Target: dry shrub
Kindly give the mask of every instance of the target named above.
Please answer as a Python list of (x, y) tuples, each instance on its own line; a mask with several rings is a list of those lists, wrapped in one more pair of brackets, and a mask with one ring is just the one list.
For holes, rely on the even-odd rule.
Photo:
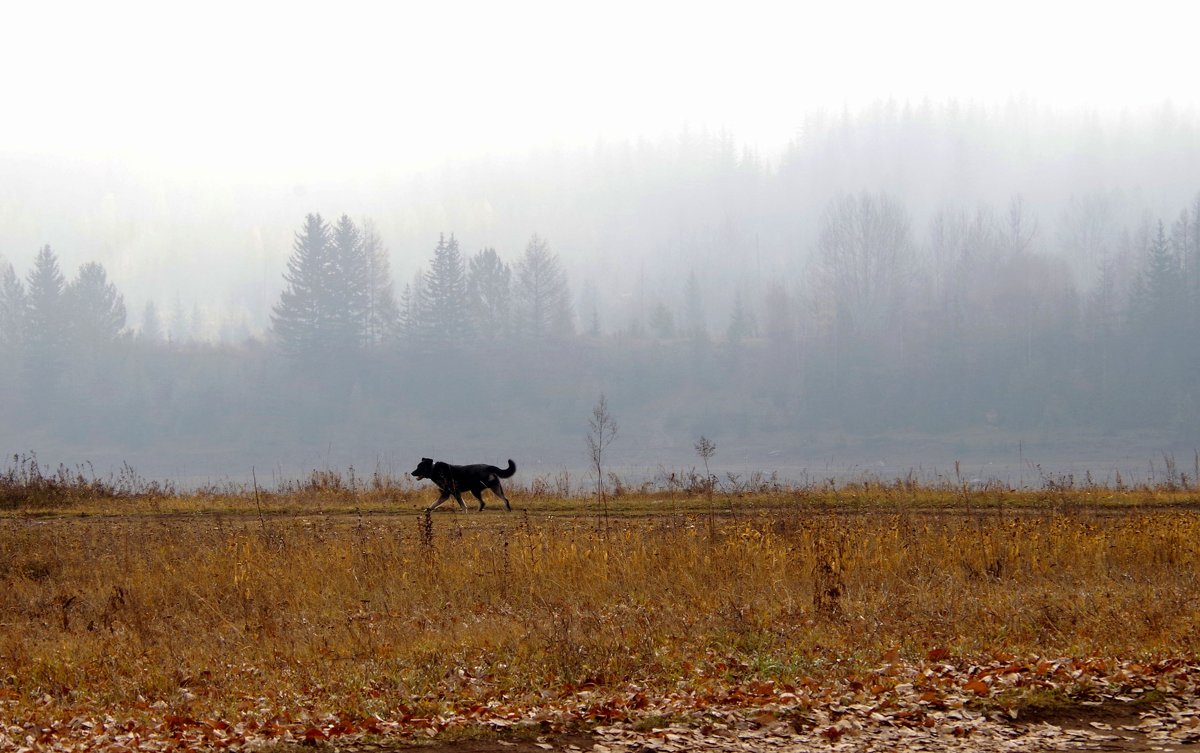
[(0, 670), (18, 703), (34, 704), (47, 695), (64, 703), (162, 703), (182, 714), (223, 713), (256, 698), (306, 698), (327, 711), (369, 714), (411, 703), (461, 703), (632, 682), (658, 691), (735, 676), (823, 676), (896, 650), (915, 657), (942, 646), (966, 655), (996, 652), (1133, 656), (1189, 652), (1196, 643), (1200, 516), (1189, 510), (963, 512), (828, 511), (794, 504), (718, 520), (713, 534), (704, 515), (619, 519), (602, 535), (587, 515), (434, 515), (428, 524), (414, 516), (284, 516), (265, 523), (252, 515), (0, 522)]

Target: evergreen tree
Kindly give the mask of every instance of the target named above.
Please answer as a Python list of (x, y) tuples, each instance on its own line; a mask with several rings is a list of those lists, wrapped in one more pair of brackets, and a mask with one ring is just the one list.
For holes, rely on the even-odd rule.
[(1178, 219), (1172, 226), (1171, 242), (1179, 258), (1183, 281), (1182, 286), (1188, 320), (1195, 326), (1200, 320), (1200, 194), (1194, 199), (1192, 207), (1183, 209)]
[(66, 289), (65, 294), (69, 318), (69, 331), (73, 345), (78, 349), (100, 351), (117, 341), (123, 334), (126, 322), (126, 309), (123, 297), (109, 280), (103, 266), (95, 262), (88, 262), (81, 266), (77, 276)]
[(544, 240), (534, 234), (529, 242), (524, 255), (516, 267), (517, 328), (522, 336), (537, 340), (553, 337), (568, 337), (574, 333), (573, 315), (567, 278), (556, 255), (552, 253)]
[(433, 340), (439, 342), (460, 343), (469, 337), (471, 330), (467, 306), (467, 285), (465, 265), (457, 240), (451, 235), (448, 241), (442, 235), (436, 248), (425, 280), (426, 322)]
[(138, 339), (151, 344), (158, 344), (162, 342), (164, 336), (163, 331), (163, 326), (157, 305), (152, 300), (146, 302), (142, 316), (142, 323), (138, 333)]
[(740, 290), (735, 292), (734, 304), (726, 334), (726, 338), (729, 343), (736, 346), (746, 339), (756, 335), (756, 324), (753, 312), (746, 307)]
[(330, 280), (332, 266), (330, 228), (319, 214), (308, 214), (302, 230), (297, 233), (284, 277), (287, 284), (271, 314), (272, 328), (282, 350), (292, 357), (303, 357), (326, 353), (336, 348), (336, 328), (329, 310), (332, 296)]
[(370, 219), (363, 222), (362, 247), (367, 266), (367, 305), (365, 329), (365, 341), (368, 346), (378, 346), (395, 336), (399, 323), (400, 314), (395, 297), (388, 256), (378, 232)]
[(1151, 240), (1145, 260), (1131, 297), (1131, 315), (1138, 330), (1142, 333), (1157, 331), (1165, 334), (1174, 330), (1179, 323), (1178, 318), (1181, 313), (1183, 289), (1179, 256), (1175, 253), (1167, 239), (1163, 223), (1159, 221), (1157, 232)]
[(370, 314), (371, 293), (370, 263), (364, 247), (362, 234), (348, 215), (343, 214), (332, 231), (328, 272), (328, 296), (324, 307), (330, 320), (330, 328), (335, 342), (344, 347), (349, 346), (366, 345)]
[(11, 356), (21, 349), (26, 332), (27, 309), (28, 305), (25, 287), (10, 263), (5, 263), (0, 271), (0, 352)]
[(56, 381), (65, 361), (67, 330), (64, 301), (66, 286), (66, 281), (60, 270), (57, 258), (48, 245), (39, 250), (27, 279), (26, 345), (32, 383), (36, 389), (49, 389)]
[(415, 274), (411, 282), (405, 286), (400, 299), (398, 323), (400, 336), (411, 345), (421, 344), (430, 330), (426, 323), (427, 302), (425, 292), (425, 270), (419, 269)]
[(511, 267), (503, 262), (493, 248), (485, 248), (470, 259), (467, 280), (467, 291), (475, 333), (487, 337), (504, 336), (509, 333), (511, 312)]
[(209, 342), (211, 339), (212, 328), (210, 327), (211, 319), (206, 310), (202, 308), (199, 302), (194, 302), (188, 317), (186, 329), (189, 334), (189, 339), (194, 342)]
[(171, 343), (178, 344), (188, 341), (190, 337), (187, 315), (181, 299), (177, 294), (174, 301), (169, 324), (168, 339)]
[(674, 317), (669, 308), (664, 303), (659, 302), (651, 314), (649, 324), (651, 330), (658, 339), (670, 339), (675, 337), (675, 328)]
[(1194, 273), (1192, 265), (1191, 252), (1194, 240), (1192, 236), (1193, 225), (1188, 208), (1184, 207), (1178, 218), (1173, 224), (1171, 229), (1170, 242), (1177, 254), (1179, 260), (1185, 296), (1190, 291), (1191, 283)]
[(272, 328), (282, 350), (293, 357), (336, 357), (381, 341), (388, 325), (395, 320), (395, 306), (390, 293), (391, 283), (381, 243), (373, 228), (365, 235), (345, 213), (332, 228), (317, 214), (309, 214), (301, 231), (297, 233), (285, 277), (287, 285), (272, 313)]

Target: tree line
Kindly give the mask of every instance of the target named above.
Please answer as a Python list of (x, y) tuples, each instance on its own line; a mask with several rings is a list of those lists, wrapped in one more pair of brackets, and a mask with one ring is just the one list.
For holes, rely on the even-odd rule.
[[(570, 431), (599, 390), (621, 407), (630, 431), (763, 434), (916, 430), (941, 433), (982, 426), (1020, 430), (1074, 427), (1103, 432), (1141, 427), (1191, 436), (1200, 415), (1200, 197), (1164, 222), (1150, 216), (1133, 228), (1115, 228), (1104, 209), (1079, 199), (1051, 236), (1018, 197), (1003, 207), (940, 208), (921, 227), (902, 201), (886, 192), (862, 192), (834, 197), (818, 219), (808, 265), (749, 284), (705, 278), (703, 269), (678, 270), (669, 285), (649, 286), (625, 319), (599, 324), (596, 285), (585, 279), (576, 298), (562, 262), (546, 240), (535, 234), (514, 260), (487, 246), (467, 255), (455, 234), (438, 237), (426, 262), (402, 287), (394, 284), (383, 240), (371, 222), (309, 214), (296, 232), (267, 338), (207, 345), (161, 336), (155, 307), (149, 306), (136, 333), (127, 323), (124, 299), (100, 264), (85, 263), (68, 280), (50, 247), (41, 248), (24, 278), (9, 264), (0, 264), (0, 387), (25, 398), (0, 405), (0, 419), (34, 448), (38, 437), (144, 442), (198, 436), (213, 440), (278, 430), (277, 443), (297, 442), (324, 426), (351, 425), (362, 442), (387, 440), (399, 424), (431, 433), (451, 415), (485, 416), (546, 438)], [(1095, 263), (1095, 277), (1083, 284), (1051, 248), (1070, 245)], [(732, 288), (732, 306), (721, 312), (706, 305), (717, 284)], [(489, 356), (465, 361), (437, 357), (452, 351)]]
[(67, 280), (51, 247), (47, 245), (40, 249), (26, 278), (22, 280), (9, 262), (0, 267), (0, 343), (9, 365), (18, 364), (34, 392), (44, 393), (58, 383), (64, 371), (103, 357), (122, 339), (128, 337), (124, 300), (100, 263), (88, 262), (81, 265), (73, 279)]
[[(514, 264), (487, 247), (468, 257), (454, 235), (440, 237), (426, 266), (413, 275), (393, 304), (385, 259), (371, 273), (337, 277), (361, 264), (355, 225), (345, 215), (330, 229), (318, 215), (310, 215), (297, 235), (283, 293), (274, 311), (272, 332), (285, 353), (318, 355), (354, 345), (412, 355), (483, 342), (548, 343), (536, 356), (567, 381), (621, 379), (617, 366), (646, 377), (629, 389), (639, 400), (660, 389), (701, 386), (712, 397), (707, 413), (747, 427), (746, 403), (763, 405), (760, 425), (778, 428), (839, 427), (865, 431), (897, 426), (944, 432), (976, 425), (1019, 427), (1168, 425), (1182, 431), (1190, 419), (1200, 417), (1200, 196), (1168, 223), (1148, 217), (1136, 228), (1116, 229), (1094, 198), (1074, 200), (1051, 238), (1018, 195), (1002, 208), (945, 206), (932, 213), (922, 234), (902, 201), (885, 192), (863, 192), (834, 197), (818, 219), (810, 263), (797, 275), (773, 275), (756, 286), (735, 283), (731, 309), (715, 317), (705, 304), (704, 287), (694, 268), (676, 276), (676, 288), (650, 288), (625, 321), (600, 329), (594, 292), (579, 329), (567, 274), (545, 240), (535, 234)], [(570, 373), (580, 341), (609, 354), (598, 374)], [(1095, 262), (1095, 276), (1085, 286), (1051, 249), (1057, 244)], [(308, 282), (319, 268), (331, 277), (327, 283)], [(318, 290), (336, 291), (321, 305)], [(353, 333), (338, 328), (358, 321)], [(367, 244), (378, 254), (378, 238)]]
[(368, 221), (362, 230), (345, 214), (332, 226), (318, 214), (309, 214), (297, 233), (284, 277), (286, 286), (271, 314), (271, 332), (284, 354), (301, 359), (324, 358), (341, 353), (404, 345), (426, 350), (471, 343), (475, 339), (520, 337), (529, 340), (560, 339), (574, 335), (573, 311), (567, 275), (546, 241), (535, 234), (514, 266), (504, 261), (494, 248), (485, 248), (467, 258), (454, 235), (440, 237), (426, 268), (419, 269), (396, 300), (387, 257), (377, 233)]

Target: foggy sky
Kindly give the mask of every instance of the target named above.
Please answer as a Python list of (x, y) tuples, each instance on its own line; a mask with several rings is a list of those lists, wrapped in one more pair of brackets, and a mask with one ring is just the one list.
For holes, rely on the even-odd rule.
[[(1177, 18), (1182, 3), (1143, 2), (1135, 15), (1079, 2), (1020, 2), (991, 7), (949, 2), (794, 5), (756, 1), (731, 7), (678, 2), (575, 5), (547, 2), (434, 4), (221, 2), (181, 6), (148, 2), (66, 3), (15, 6), (0, 33), (0, 64), (6, 72), (5, 115), (0, 120), (0, 254), (20, 269), (42, 244), (52, 244), (69, 270), (90, 259), (104, 263), (136, 313), (147, 299), (162, 308), (244, 309), (252, 328), (262, 328), (296, 226), (307, 211), (372, 218), (380, 226), (400, 283), (425, 260), (438, 232), (457, 233), (465, 245), (515, 253), (533, 232), (550, 239), (576, 278), (597, 273), (598, 235), (628, 247), (630, 241), (604, 227), (584, 238), (560, 207), (497, 207), (508, 195), (535, 198), (597, 178), (579, 152), (680, 139), (681, 134), (728, 138), (771, 169), (794, 143), (803, 143), (814, 116), (858, 118), (880, 104), (1000, 110), (1014, 105), (1029, 122), (981, 129), (949, 122), (940, 153), (920, 156), (944, 162), (953, 144), (974, 141), (975, 152), (986, 155), (989, 138), (1013, 165), (1006, 175), (972, 163), (965, 198), (993, 202), (1051, 186), (1059, 203), (1088, 188), (1065, 162), (1074, 154), (1108, 161), (1111, 150), (1161, 136), (1150, 129), (1165, 106), (1193, 125), (1200, 92), (1193, 84), (1194, 40)], [(791, 213), (817, 208), (838, 190), (888, 190), (900, 193), (918, 216), (964, 185), (932, 185), (917, 168), (903, 175), (858, 164), (812, 178), (826, 194)], [(1145, 176), (1127, 165), (1119, 184), (1106, 172), (1104, 190), (1150, 191), (1172, 176)], [(809, 239), (774, 237), (745, 228), (770, 255)], [(672, 241), (654, 236), (630, 251), (660, 255)], [(1150, 210), (1168, 211), (1179, 201), (1150, 196)], [(668, 192), (689, 182), (683, 167)], [(879, 147), (902, 150), (910, 146), (893, 140)], [(700, 229), (671, 230), (678, 239)]]
[(1020, 2), (991, 6), (949, 2), (804, 4), (752, 2), (729, 6), (677, 2), (581, 4), (452, 2), (438, 4), (222, 2), (186, 5), (145, 2), (24, 4), (8, 9), (0, 56), (6, 75), (6, 117), (0, 119), (0, 153), (131, 163), (140, 171), (186, 172), (219, 182), (366, 177), (439, 165), (447, 158), (512, 155), (536, 146), (589, 144), (597, 138), (655, 138), (683, 127), (725, 129), (759, 150), (773, 152), (792, 138), (812, 109), (857, 109), (881, 99), (998, 103), (1024, 98), (1055, 107), (1087, 106), (1114, 112), (1172, 101), (1182, 107), (1196, 104), (1193, 38), (1178, 17), (1185, 3), (1143, 2), (1136, 13), (1079, 2)]
[[(685, 280), (695, 272), (712, 332), (719, 336), (739, 291), (760, 306), (765, 285), (778, 280), (796, 295), (815, 287), (814, 248), (824, 210), (839, 195), (878, 191), (895, 198), (910, 218), (919, 254), (931, 254), (930, 223), (941, 211), (1002, 213), (1020, 196), (1035, 227), (1033, 250), (1063, 264), (1076, 290), (1086, 297), (1103, 259), (1122, 242), (1186, 208), (1200, 189), (1200, 89), (1196, 89), (1194, 29), (1181, 21), (1183, 2), (1147, 2), (1135, 14), (1077, 2), (1021, 2), (990, 6), (950, 2), (813, 4), (564, 3), (203, 3), (191, 7), (148, 2), (24, 4), (8, 9), (0, 35), (0, 67), (7, 72), (0, 124), (0, 258), (24, 277), (38, 248), (50, 244), (69, 278), (84, 262), (99, 261), (126, 299), (132, 329), (151, 300), (168, 326), (179, 316), (202, 321), (201, 339), (263, 337), (296, 233), (308, 212), (373, 221), (389, 251), (397, 293), (427, 262), (440, 233), (454, 234), (468, 254), (490, 246), (512, 263), (534, 233), (546, 239), (568, 272), (581, 330), (594, 312), (605, 334), (623, 330), (660, 300), (682, 317)], [(1070, 231), (1081, 215), (1098, 218), (1104, 249), (1082, 243)]]
[(0, 256), (24, 276), (38, 247), (50, 243), (68, 276), (88, 260), (102, 263), (129, 303), (130, 327), (137, 328), (146, 301), (153, 301), (166, 321), (179, 314), (204, 321), (201, 339), (261, 337), (280, 291), (294, 233), (308, 212), (373, 220), (389, 252), (397, 292), (425, 265), (440, 234), (455, 234), (469, 253), (492, 246), (511, 263), (534, 233), (546, 238), (566, 266), (582, 319), (598, 307), (604, 332), (623, 328), (648, 289), (679, 307), (684, 277), (694, 270), (707, 296), (714, 328), (724, 322), (735, 288), (780, 277), (798, 286), (811, 279), (812, 248), (822, 213), (834, 196), (881, 190), (895, 197), (912, 217), (916, 243), (928, 246), (928, 223), (943, 209), (1001, 211), (1019, 195), (1037, 226), (1037, 250), (1066, 260), (1080, 289), (1087, 291), (1101, 260), (1064, 240), (1064, 222), (1079, 203), (1102, 201), (1111, 242), (1155, 218), (1168, 221), (1200, 191), (1200, 122), (1194, 111), (1167, 104), (1108, 117), (1087, 109), (1057, 110), (1029, 102), (994, 106), (882, 101), (851, 112), (810, 111), (793, 141), (773, 151), (757, 151), (736, 133), (684, 127), (655, 139), (598, 140), (586, 146), (533, 148), (516, 156), (460, 160), (414, 174), (398, 170), (356, 180), (263, 178), (207, 180), (189, 173), (147, 174), (122, 161), (95, 163), (48, 156), (0, 157), (6, 177), (0, 184)]

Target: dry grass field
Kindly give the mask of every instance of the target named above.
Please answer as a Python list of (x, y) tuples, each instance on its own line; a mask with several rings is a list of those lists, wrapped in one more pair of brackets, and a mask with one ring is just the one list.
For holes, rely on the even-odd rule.
[(753, 706), (833, 744), (843, 736), (826, 707), (862, 697), (879, 714), (917, 704), (921, 727), (934, 711), (1035, 716), (1048, 706), (1177, 698), (1194, 690), (1200, 630), (1200, 513), (1187, 489), (1059, 489), (1028, 491), (876, 484), (705, 495), (694, 490), (624, 493), (600, 509), (592, 499), (556, 497), (544, 486), (514, 490), (514, 512), (459, 513), (449, 504), (429, 518), (419, 512), (434, 494), (397, 483), (349, 484), (334, 475), (268, 493), (249, 489), (180, 494), (168, 490), (9, 483), (0, 499), (0, 744), (33, 749), (143, 749), (385, 745), (416, 738), (449, 741), (587, 733), (616, 723), (647, 731), (721, 708)]

